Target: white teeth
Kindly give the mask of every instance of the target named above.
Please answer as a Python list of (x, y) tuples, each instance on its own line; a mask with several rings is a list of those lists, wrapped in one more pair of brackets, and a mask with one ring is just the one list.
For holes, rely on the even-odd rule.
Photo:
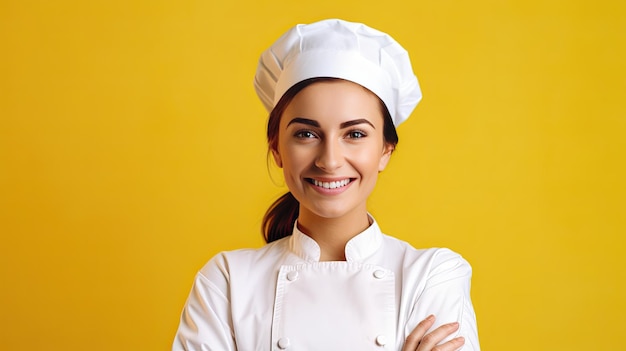
[(340, 181), (328, 182), (323, 182), (313, 179), (313, 182), (316, 186), (325, 188), (326, 189), (333, 189), (345, 186), (351, 181), (349, 179), (345, 179)]

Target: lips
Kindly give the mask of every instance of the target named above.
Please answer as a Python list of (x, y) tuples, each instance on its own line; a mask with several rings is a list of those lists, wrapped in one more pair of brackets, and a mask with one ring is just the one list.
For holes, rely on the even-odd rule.
[(352, 180), (349, 178), (344, 179), (335, 181), (323, 181), (315, 179), (309, 178), (307, 178), (307, 181), (316, 186), (325, 189), (335, 189), (344, 187), (349, 184)]

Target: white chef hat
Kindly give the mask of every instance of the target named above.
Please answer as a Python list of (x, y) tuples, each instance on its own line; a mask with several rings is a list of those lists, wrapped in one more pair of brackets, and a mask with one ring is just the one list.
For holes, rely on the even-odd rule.
[(370, 90), (382, 100), (391, 114), (395, 127), (406, 120), (422, 97), (418, 81), (413, 72), (407, 51), (389, 35), (359, 23), (353, 23), (338, 19), (329, 19), (306, 25), (300, 24), (292, 28), (282, 36), (268, 49), (261, 55), (255, 77), (254, 84), (257, 94), (268, 111), (272, 110), (286, 91), (297, 83), (310, 78), (321, 77), (340, 78), (354, 82)]

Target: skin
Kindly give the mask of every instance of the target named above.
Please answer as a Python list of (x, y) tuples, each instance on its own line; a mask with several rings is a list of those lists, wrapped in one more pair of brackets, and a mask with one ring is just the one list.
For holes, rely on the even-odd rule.
[(420, 322), (407, 338), (401, 351), (451, 351), (458, 350), (465, 342), (464, 337), (456, 337), (444, 343), (440, 344), (447, 336), (451, 335), (458, 330), (459, 326), (457, 322), (442, 325), (436, 329), (429, 333), (427, 333), (434, 323), (435, 321), (435, 316), (431, 315)]
[[(386, 166), (394, 148), (383, 141), (383, 119), (377, 97), (359, 85), (346, 81), (315, 83), (305, 88), (295, 96), (284, 112), (281, 119), (277, 147), (272, 153), (277, 164), (282, 168), (288, 188), (300, 203), (300, 212), (298, 220), (299, 229), (314, 239), (320, 246), (323, 261), (334, 260), (345, 260), (344, 249), (347, 242), (370, 225), (365, 202), (375, 186), (378, 175)], [(312, 183), (313, 179), (320, 182), (349, 181), (340, 193), (326, 193)]]
[[(277, 147), (271, 150), (277, 165), (283, 169), (285, 181), (289, 189), (300, 204), (298, 222), (299, 229), (317, 242), (321, 251), (320, 261), (345, 261), (345, 246), (349, 240), (369, 227), (371, 223), (367, 214), (366, 201), (375, 186), (379, 173), (387, 166), (394, 147), (383, 140), (383, 116), (378, 98), (372, 93), (361, 86), (348, 81), (340, 80), (313, 83), (298, 93), (289, 104), (281, 117)], [(437, 345), (458, 329), (458, 324), (446, 324), (428, 333), (434, 322), (434, 315), (419, 323), (407, 338), (403, 351), (413, 350), (422, 351), (454, 351), (464, 344), (463, 338), (456, 338), (442, 344)], [(337, 188), (325, 189), (314, 182), (341, 182)]]

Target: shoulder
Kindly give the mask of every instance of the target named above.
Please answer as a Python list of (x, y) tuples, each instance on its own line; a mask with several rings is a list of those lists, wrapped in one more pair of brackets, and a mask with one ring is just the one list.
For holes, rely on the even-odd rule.
[(263, 247), (254, 249), (250, 248), (225, 251), (219, 253), (213, 257), (200, 269), (199, 274), (212, 281), (218, 280), (229, 280), (232, 274), (239, 271), (248, 271), (268, 265), (268, 263), (278, 261), (284, 256), (287, 250), (287, 237), (265, 245)]
[(458, 253), (448, 248), (416, 248), (407, 242), (384, 234), (385, 250), (392, 251), (386, 254), (394, 254), (402, 258), (405, 269), (413, 270), (416, 269), (427, 271), (429, 276), (445, 272), (455, 272), (465, 275), (471, 275), (471, 266), (467, 260)]
[(470, 278), (472, 273), (472, 268), (468, 261), (458, 253), (446, 248), (433, 248), (435, 249), (430, 249), (432, 258), (431, 259), (432, 264), (430, 272), (431, 277), (444, 276), (444, 279), (460, 278), (465, 277)]

